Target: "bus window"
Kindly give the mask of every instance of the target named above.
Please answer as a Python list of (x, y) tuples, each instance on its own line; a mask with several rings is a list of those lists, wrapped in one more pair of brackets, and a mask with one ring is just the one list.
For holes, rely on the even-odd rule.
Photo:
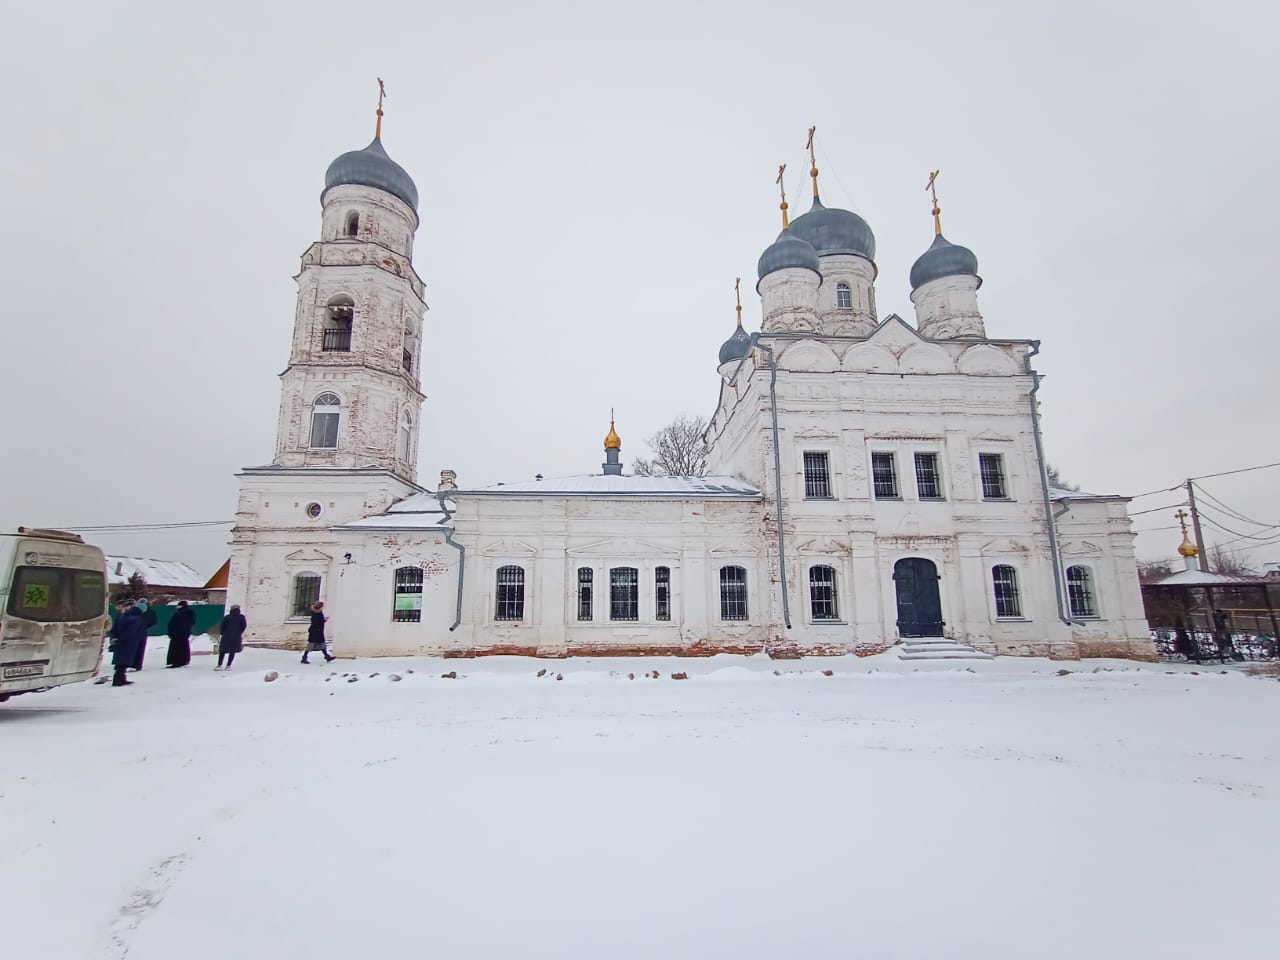
[(81, 622), (102, 616), (106, 603), (104, 578), (102, 572), (62, 568), (22, 566), (15, 570), (9, 599), (8, 614), (29, 621), (44, 622)]

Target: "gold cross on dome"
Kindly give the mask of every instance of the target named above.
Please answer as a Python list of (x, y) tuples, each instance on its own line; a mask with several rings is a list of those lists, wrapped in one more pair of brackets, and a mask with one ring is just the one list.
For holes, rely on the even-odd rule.
[(1187, 533), (1187, 528), (1186, 521), (1190, 516), (1184, 509), (1181, 508), (1173, 515), (1179, 520), (1184, 537)]
[(779, 185), (781, 198), (780, 207), (782, 214), (783, 226), (784, 230), (789, 229), (788, 205), (785, 194), (785, 188), (784, 177), (786, 166), (785, 162), (779, 166), (777, 177), (775, 182)]
[(932, 203), (933, 208), (932, 212), (935, 224), (935, 235), (941, 235), (940, 220), (940, 211), (936, 194), (936, 179), (941, 170), (934, 170), (930, 175), (925, 189), (931, 193)]
[(377, 119), (375, 133), (375, 139), (380, 138), (383, 113), (383, 103), (385, 96), (385, 84), (380, 76), (377, 80), (379, 87), (378, 107), (376, 113)]
[(816, 165), (816, 159), (814, 142), (816, 130), (816, 126), (810, 126), (807, 137), (806, 148), (809, 152), (811, 161), (811, 168), (810, 173), (813, 183), (813, 191), (815, 199), (819, 196), (818, 187), (818, 169)]

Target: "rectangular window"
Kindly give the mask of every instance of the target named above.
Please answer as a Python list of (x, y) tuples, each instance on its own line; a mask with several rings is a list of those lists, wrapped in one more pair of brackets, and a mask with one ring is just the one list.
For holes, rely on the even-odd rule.
[(1090, 567), (1075, 565), (1067, 568), (1066, 574), (1070, 613), (1073, 617), (1086, 618), (1098, 617)]
[(982, 487), (982, 495), (984, 499), (993, 500), (1007, 499), (1007, 492), (1002, 454), (986, 453), (979, 453), (980, 474)]
[(305, 618), (311, 616), (311, 606), (319, 600), (321, 581), (320, 576), (313, 574), (300, 574), (295, 577), (291, 611), (291, 618)]
[(496, 599), (495, 620), (504, 621), (521, 621), (524, 616), (524, 596), (525, 580), (523, 567), (508, 564), (498, 569), (496, 581)]
[(9, 590), (8, 615), (21, 619), (42, 623), (77, 623), (102, 617), (106, 609), (106, 582), (102, 571), (36, 566), (22, 566), (15, 569)]
[(748, 619), (746, 570), (739, 566), (727, 566), (720, 569), (720, 581), (721, 619), (728, 621), (743, 621)]
[(423, 569), (416, 567), (400, 567), (395, 570), (393, 622), (421, 622), (421, 615), (423, 584)]
[(340, 414), (336, 412), (314, 412), (312, 416), (311, 427), (310, 446), (314, 448), (332, 449), (337, 447), (337, 442), (339, 419)]
[(838, 613), (836, 591), (835, 568), (825, 565), (810, 567), (811, 614), (813, 620), (838, 620)]
[(1002, 564), (992, 567), (993, 586), (996, 605), (997, 618), (1020, 618), (1022, 614), (1016, 572), (1012, 566)]
[(584, 567), (578, 569), (578, 607), (577, 620), (582, 621), (593, 621), (593, 569)]
[(610, 621), (638, 621), (638, 572), (637, 568), (624, 567), (610, 569)]
[(872, 467), (874, 495), (876, 499), (898, 499), (899, 495), (894, 454), (890, 452), (872, 452)]
[(830, 481), (828, 452), (803, 452), (803, 463), (805, 491), (804, 495), (806, 499), (826, 499), (832, 497)]
[(670, 593), (670, 568), (663, 566), (655, 568), (655, 619), (659, 621), (671, 621)]
[(943, 498), (938, 462), (938, 454), (930, 452), (918, 452), (913, 455), (917, 482), (918, 496), (920, 500), (939, 500)]

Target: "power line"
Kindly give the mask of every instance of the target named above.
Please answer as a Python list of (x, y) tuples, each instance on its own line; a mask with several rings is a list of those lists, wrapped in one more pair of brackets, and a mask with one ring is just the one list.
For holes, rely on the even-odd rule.
[(225, 526), (234, 524), (235, 520), (224, 520), (220, 521), (202, 521), (167, 523), (153, 523), (109, 525), (84, 525), (62, 524), (54, 525), (53, 529), (82, 532), (125, 532), (129, 531), (150, 532), (191, 528), (196, 527)]
[(1270, 468), (1280, 467), (1280, 461), (1272, 463), (1265, 464), (1212, 474), (1187, 478), (1190, 480), (1200, 480), (1232, 475)]
[(1129, 515), (1131, 518), (1151, 513), (1160, 512), (1167, 510), (1171, 510), (1188, 505), (1185, 500), (1180, 503), (1173, 504), (1130, 513)]
[(1269, 524), (1246, 517), (1227, 505), (1211, 494), (1200, 484), (1196, 484), (1202, 494), (1229, 515), (1243, 522), (1262, 527), (1275, 527), (1280, 526), (1280, 524)]

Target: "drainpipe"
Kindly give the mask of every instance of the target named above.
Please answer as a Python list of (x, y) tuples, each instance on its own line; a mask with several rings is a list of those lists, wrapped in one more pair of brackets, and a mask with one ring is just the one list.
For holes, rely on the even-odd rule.
[(783, 524), (783, 508), (781, 480), (779, 434), (776, 393), (776, 363), (773, 349), (759, 342), (760, 333), (754, 333), (751, 338), (753, 346), (765, 352), (768, 356), (771, 374), (770, 381), (770, 399), (772, 419), (772, 431), (775, 473), (776, 512), (780, 583), (785, 628), (791, 629), (785, 560), (785, 546)]
[[(456, 609), (455, 621), (449, 628), (451, 633), (460, 625), (462, 617), (463, 587), (464, 580), (465, 546), (453, 540), (453, 529), (445, 526), (445, 542), (459, 551), (459, 570), (457, 584)], [(437, 491), (436, 496), (442, 511), (445, 515), (445, 522), (451, 521), (453, 515), (449, 510), (446, 504), (446, 491)]]
[(1057, 607), (1059, 620), (1069, 626), (1073, 624), (1064, 601), (1064, 587), (1055, 516), (1050, 495), (1046, 464), (1044, 455), (1037, 396), (1040, 385), (1040, 375), (1031, 368), (1031, 359), (1039, 353), (1040, 341), (1032, 340), (1030, 351), (1025, 358), (1025, 372), (1033, 378), (1033, 385), (1029, 396), (1037, 463), (1042, 486), (1046, 521), (1054, 578)]

